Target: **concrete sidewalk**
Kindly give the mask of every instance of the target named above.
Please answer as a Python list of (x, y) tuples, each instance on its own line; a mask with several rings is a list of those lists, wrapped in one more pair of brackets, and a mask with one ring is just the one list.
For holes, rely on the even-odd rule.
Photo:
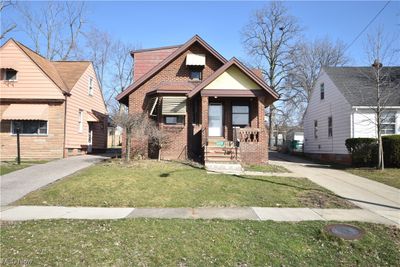
[(274, 152), (270, 153), (270, 164), (280, 165), (294, 173), (306, 177), (315, 183), (350, 201), (360, 207), (384, 217), (399, 225), (400, 221), (400, 190), (396, 188), (371, 180), (342, 171), (331, 168), (327, 165), (316, 164), (299, 158), (284, 154)]
[(86, 155), (82, 156), (76, 156), (68, 158), (52, 161), (45, 164), (40, 164), (28, 167), (2, 176), (0, 176), (1, 192), (0, 205), (3, 206), (7, 205), (21, 198), (27, 194), (51, 183), (62, 178), (72, 174), (80, 170), (88, 167), (102, 160), (108, 159), (108, 157), (92, 155)]
[(369, 211), (360, 209), (329, 209), (295, 208), (279, 208), (257, 207), (231, 208), (110, 208), (88, 207), (69, 207), (47, 206), (18, 206), (16, 207), (2, 207), (0, 214), (1, 220), (8, 221), (40, 220), (45, 219), (88, 219), (92, 220), (105, 219), (141, 218), (180, 219), (214, 219), (237, 220), (249, 220), (264, 221), (268, 220), (284, 222), (315, 221), (358, 221), (400, 226), (388, 219)]

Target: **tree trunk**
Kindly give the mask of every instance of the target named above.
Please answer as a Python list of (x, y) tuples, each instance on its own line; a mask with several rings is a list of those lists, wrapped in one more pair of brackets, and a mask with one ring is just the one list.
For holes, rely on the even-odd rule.
[(161, 147), (159, 147), (158, 156), (158, 161), (161, 161)]
[(270, 108), (268, 118), (269, 127), (268, 136), (268, 146), (270, 149), (272, 144), (273, 130), (274, 126), (273, 119), (273, 105), (270, 105), (269, 110)]
[(380, 133), (378, 133), (378, 169), (382, 170), (383, 172), (384, 168), (384, 154), (382, 142), (382, 137)]

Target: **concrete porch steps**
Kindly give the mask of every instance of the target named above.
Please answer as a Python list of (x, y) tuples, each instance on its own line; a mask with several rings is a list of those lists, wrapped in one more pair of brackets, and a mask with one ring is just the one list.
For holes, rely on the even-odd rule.
[(243, 168), (242, 167), (239, 163), (230, 161), (228, 162), (219, 162), (221, 161), (215, 162), (211, 161), (207, 161), (205, 164), (206, 170), (212, 172), (218, 173), (235, 174), (240, 174), (243, 172)]

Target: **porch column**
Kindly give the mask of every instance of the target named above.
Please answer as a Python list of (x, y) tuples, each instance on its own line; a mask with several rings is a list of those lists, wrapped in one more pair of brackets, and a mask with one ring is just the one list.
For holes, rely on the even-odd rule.
[(264, 123), (265, 117), (265, 106), (263, 102), (263, 98), (257, 98), (258, 114), (258, 120), (257, 127), (260, 128), (265, 128), (265, 121)]
[(201, 116), (202, 132), (202, 140), (205, 141), (208, 135), (208, 97), (204, 96), (202, 96), (201, 99)]

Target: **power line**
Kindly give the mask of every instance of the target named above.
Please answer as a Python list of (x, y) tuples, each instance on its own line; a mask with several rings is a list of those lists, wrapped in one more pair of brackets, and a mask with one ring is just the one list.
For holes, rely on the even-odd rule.
[(390, 0), (386, 2), (386, 3), (383, 7), (373, 18), (363, 29), (350, 44), (346, 47), (345, 51), (347, 51), (358, 39), (367, 29), (375, 20), (383, 11), (388, 5), (391, 1), (392, 0)]

